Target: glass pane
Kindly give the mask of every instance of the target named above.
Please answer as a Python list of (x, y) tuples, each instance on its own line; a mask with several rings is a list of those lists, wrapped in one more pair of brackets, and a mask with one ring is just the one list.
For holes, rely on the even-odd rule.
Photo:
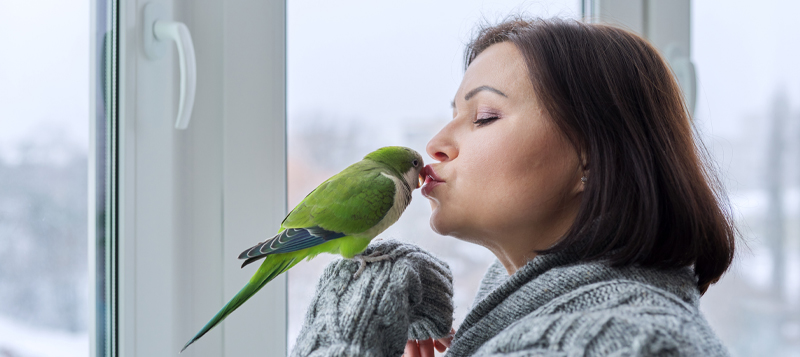
[(800, 2), (785, 0), (746, 1), (692, 1), (692, 50), (698, 78), (698, 95), (696, 119), (705, 137), (705, 143), (713, 152), (730, 195), (738, 227), (745, 240), (738, 245), (738, 255), (733, 267), (701, 300), (701, 308), (719, 335), (736, 356), (798, 356), (800, 352), (800, 229), (798, 217), (800, 213), (800, 102), (800, 24), (796, 20)]
[(89, 278), (87, 262), (87, 170), (90, 50), (90, 1), (43, 1), (8, 0), (0, 2), (0, 149), (0, 356), (87, 356), (89, 352)]
[[(516, 1), (410, 1), (401, 2), (355, 1), (340, 2), (301, 0), (290, 0), (287, 4), (288, 178), (289, 204), (292, 208), (309, 192), (324, 180), (378, 147), (393, 145), (408, 146), (423, 154), (428, 140), (452, 118), (450, 104), (463, 74), (463, 49), (475, 27), (485, 19), (495, 21), (516, 13), (547, 17), (558, 16), (578, 18), (580, 14), (580, 0), (553, 0), (522, 6)], [(456, 328), (470, 307), (480, 279), (494, 257), (487, 249), (435, 234), (429, 227), (430, 205), (417, 191), (402, 218), (380, 236), (413, 242), (433, 252), (448, 262), (454, 274), (455, 284)], [(321, 255), (312, 261), (299, 264), (289, 272), (289, 347), (293, 346), (321, 271), (335, 256)]]

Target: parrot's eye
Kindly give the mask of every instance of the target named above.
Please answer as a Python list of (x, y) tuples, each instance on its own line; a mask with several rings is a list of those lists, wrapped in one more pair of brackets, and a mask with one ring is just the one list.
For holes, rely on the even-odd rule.
[(417, 167), (419, 164), (418, 160), (413, 160), (412, 163), (414, 167)]

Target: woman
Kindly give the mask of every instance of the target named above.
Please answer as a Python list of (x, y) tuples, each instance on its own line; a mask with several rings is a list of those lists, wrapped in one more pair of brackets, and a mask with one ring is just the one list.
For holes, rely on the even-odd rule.
[[(436, 161), (424, 170), (429, 178), (422, 192), (432, 204), (431, 227), (439, 233), (485, 246), (497, 256), (497, 262), (488, 269), (473, 307), (450, 343), (442, 328), (448, 309), (434, 309), (447, 303), (449, 290), (438, 283), (449, 277), (436, 259), (396, 242), (375, 249), (397, 251), (397, 272), (374, 266), (375, 278), (355, 289), (346, 281), (334, 282), (338, 269), (349, 271), (345, 262), (331, 266), (323, 277), (295, 354), (316, 353), (330, 356), (336, 348), (346, 354), (395, 353), (398, 338), (407, 328), (410, 339), (404, 348), (407, 356), (426, 356), (449, 345), (448, 355), (726, 355), (726, 350), (697, 309), (700, 295), (725, 272), (733, 259), (735, 231), (718, 182), (709, 172), (701, 144), (694, 139), (689, 116), (678, 87), (663, 59), (652, 46), (635, 34), (609, 26), (561, 20), (513, 20), (483, 29), (467, 48), (465, 75), (453, 101), (453, 119), (428, 143), (427, 152)], [(395, 320), (376, 324), (360, 312), (372, 304), (353, 296), (378, 296), (375, 316), (394, 316)], [(343, 332), (314, 322), (333, 316)], [(349, 315), (341, 313), (345, 301), (359, 301)], [(369, 346), (392, 344), (380, 352)], [(339, 345), (326, 350), (325, 339)]]

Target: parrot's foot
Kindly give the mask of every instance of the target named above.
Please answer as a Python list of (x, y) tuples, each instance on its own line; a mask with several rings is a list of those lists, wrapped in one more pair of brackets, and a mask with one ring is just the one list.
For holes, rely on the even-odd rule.
[(357, 279), (366, 267), (366, 263), (370, 263), (377, 262), (390, 259), (390, 255), (387, 254), (382, 256), (381, 252), (376, 251), (371, 254), (367, 256), (359, 255), (354, 256), (353, 260), (360, 262), (360, 267), (353, 276), (353, 279)]

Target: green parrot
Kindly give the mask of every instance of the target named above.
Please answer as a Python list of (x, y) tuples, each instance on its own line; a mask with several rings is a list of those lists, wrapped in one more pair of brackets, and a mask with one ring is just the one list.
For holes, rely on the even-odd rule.
[(373, 255), (366, 257), (359, 256), (372, 239), (396, 222), (411, 201), (412, 191), (422, 185), (424, 178), (421, 174), (424, 166), (422, 157), (415, 151), (404, 147), (394, 146), (381, 148), (368, 154), (360, 161), (350, 166), (322, 183), (304, 198), (282, 221), (279, 232), (274, 236), (240, 253), (239, 259), (245, 259), (242, 267), (261, 259), (265, 259), (246, 285), (184, 346), (181, 352), (223, 320), (269, 282), (304, 259), (310, 259), (321, 253), (339, 254), (346, 258), (359, 260), (361, 265), (354, 278), (358, 277), (367, 262), (379, 261), (386, 257)]

